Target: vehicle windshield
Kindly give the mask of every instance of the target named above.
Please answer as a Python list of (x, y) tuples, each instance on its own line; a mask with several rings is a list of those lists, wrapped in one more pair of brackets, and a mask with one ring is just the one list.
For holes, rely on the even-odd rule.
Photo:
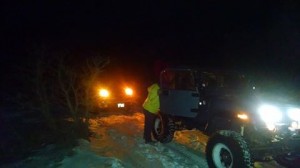
[(249, 87), (248, 81), (246, 79), (244, 75), (240, 75), (235, 73), (217, 72), (203, 72), (201, 75), (202, 83), (202, 85), (203, 87), (214, 88), (232, 89), (236, 90), (245, 89)]

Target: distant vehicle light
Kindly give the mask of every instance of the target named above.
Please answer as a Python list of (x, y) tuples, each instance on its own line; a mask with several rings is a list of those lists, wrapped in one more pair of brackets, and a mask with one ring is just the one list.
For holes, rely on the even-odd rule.
[(132, 96), (133, 94), (133, 90), (130, 88), (125, 88), (125, 94), (129, 96)]
[(99, 96), (104, 98), (109, 97), (109, 91), (105, 89), (100, 89), (99, 94)]

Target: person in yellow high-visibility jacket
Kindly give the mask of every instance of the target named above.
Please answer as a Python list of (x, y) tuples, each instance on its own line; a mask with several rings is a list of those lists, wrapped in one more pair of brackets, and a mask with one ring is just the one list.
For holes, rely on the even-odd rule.
[(159, 111), (160, 107), (159, 97), (159, 93), (158, 93), (160, 88), (158, 84), (156, 83), (153, 84), (147, 88), (148, 92), (147, 98), (146, 99), (143, 104), (145, 120), (144, 125), (144, 135), (145, 143), (149, 143), (151, 144), (156, 142), (154, 141), (153, 141), (151, 136), (152, 130), (154, 126), (154, 122), (155, 116)]

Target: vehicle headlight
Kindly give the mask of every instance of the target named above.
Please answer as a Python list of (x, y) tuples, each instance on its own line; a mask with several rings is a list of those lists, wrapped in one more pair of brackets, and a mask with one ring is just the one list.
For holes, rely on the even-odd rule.
[(239, 119), (244, 120), (248, 120), (249, 118), (247, 114), (243, 113), (238, 113), (237, 116)]
[(288, 115), (291, 119), (296, 121), (300, 121), (300, 109), (298, 108), (292, 108), (288, 109)]
[(267, 124), (273, 124), (277, 122), (281, 121), (282, 117), (282, 113), (279, 108), (275, 107), (277, 106), (267, 105), (263, 105), (258, 108), (258, 112), (262, 120)]
[(109, 91), (106, 89), (100, 89), (99, 92), (99, 96), (103, 98), (109, 97)]
[(132, 96), (133, 94), (133, 89), (132, 89), (128, 87), (124, 89), (125, 94), (129, 96)]

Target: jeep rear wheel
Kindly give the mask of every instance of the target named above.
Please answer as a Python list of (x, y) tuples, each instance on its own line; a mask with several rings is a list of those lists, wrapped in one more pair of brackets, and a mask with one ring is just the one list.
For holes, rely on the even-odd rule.
[(173, 120), (167, 116), (166, 115), (158, 114), (155, 119), (154, 122), (153, 135), (155, 139), (162, 143), (166, 143), (171, 142), (174, 136), (175, 128), (175, 126)]
[(253, 162), (247, 145), (245, 141), (241, 135), (236, 132), (232, 131), (222, 130), (214, 134), (209, 140), (206, 147), (206, 156), (209, 167), (216, 168), (234, 168), (238, 167), (248, 168), (253, 167)]

